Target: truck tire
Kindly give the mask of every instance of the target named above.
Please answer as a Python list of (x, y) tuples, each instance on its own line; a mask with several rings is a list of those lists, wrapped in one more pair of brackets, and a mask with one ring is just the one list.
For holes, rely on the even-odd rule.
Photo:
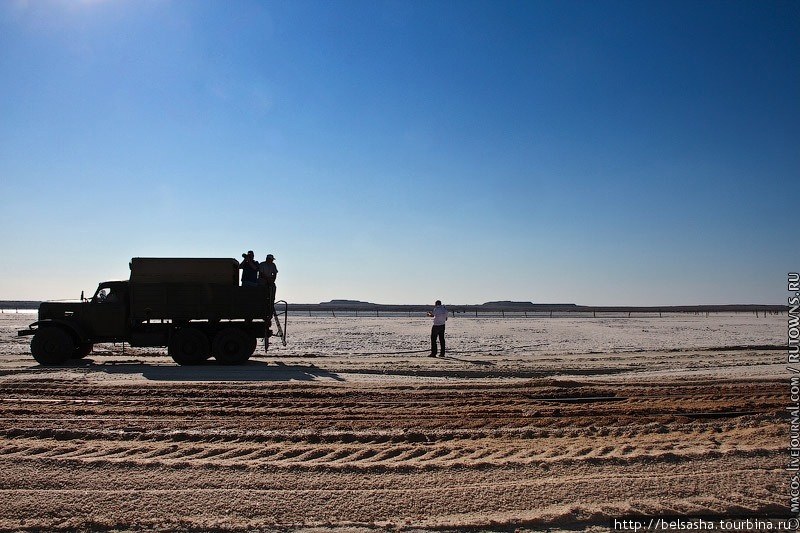
[(218, 363), (227, 365), (234, 364), (242, 364), (248, 360), (255, 350), (256, 346), (256, 340), (255, 336), (238, 327), (229, 327), (222, 330), (215, 335), (212, 345), (212, 354)]
[(31, 351), (33, 356), (36, 361), (43, 365), (61, 365), (68, 361), (72, 356), (76, 348), (76, 345), (72, 336), (62, 328), (49, 326), (51, 327), (43, 327), (38, 330), (31, 341)]
[(81, 359), (85, 357), (91, 353), (93, 349), (93, 343), (80, 343), (75, 349), (71, 357), (73, 359)]
[(178, 330), (173, 333), (169, 341), (168, 352), (175, 362), (180, 365), (194, 365), (203, 363), (209, 357), (210, 349), (208, 338), (202, 331), (194, 328), (184, 328)]

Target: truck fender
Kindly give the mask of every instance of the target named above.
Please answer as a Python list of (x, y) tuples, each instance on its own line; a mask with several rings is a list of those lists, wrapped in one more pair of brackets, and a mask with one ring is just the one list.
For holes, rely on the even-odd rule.
[(73, 323), (66, 321), (54, 319), (47, 319), (35, 322), (30, 325), (29, 329), (18, 332), (20, 336), (24, 334), (31, 335), (35, 334), (39, 327), (60, 327), (68, 331), (74, 338), (77, 343), (81, 343), (86, 342), (87, 337), (82, 328)]

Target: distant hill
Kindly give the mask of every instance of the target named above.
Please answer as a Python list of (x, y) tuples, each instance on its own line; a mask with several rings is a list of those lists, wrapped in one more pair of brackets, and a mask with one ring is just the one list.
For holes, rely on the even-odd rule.
[(481, 304), (482, 307), (495, 308), (524, 308), (531, 309), (543, 306), (563, 308), (564, 307), (577, 307), (577, 305), (573, 303), (560, 303), (538, 304), (528, 301), (492, 301)]
[(578, 306), (572, 303), (566, 304), (535, 304), (529, 301), (490, 301), (477, 306), (471, 306), (480, 308), (478, 309), (501, 311), (526, 311), (557, 310), (561, 311), (572, 310), (577, 310)]
[(335, 299), (328, 302), (320, 302), (319, 306), (320, 305), (331, 306), (376, 306), (373, 303), (355, 300), (339, 299)]

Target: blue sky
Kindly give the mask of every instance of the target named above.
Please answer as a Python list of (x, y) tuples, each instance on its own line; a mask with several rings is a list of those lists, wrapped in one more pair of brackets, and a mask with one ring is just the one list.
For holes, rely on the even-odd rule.
[(297, 304), (348, 298), (384, 303), (477, 303), (506, 300), (595, 305), (666, 305), (730, 303), (786, 303), (786, 273), (800, 270), (800, 242), (797, 237), (800, 155), (800, 6), (797, 2), (679, 1), (313, 1), (9, 0), (0, 4), (0, 300), (73, 298), (105, 279), (125, 279), (132, 256), (237, 257), (245, 250), (277, 256), (279, 296)]

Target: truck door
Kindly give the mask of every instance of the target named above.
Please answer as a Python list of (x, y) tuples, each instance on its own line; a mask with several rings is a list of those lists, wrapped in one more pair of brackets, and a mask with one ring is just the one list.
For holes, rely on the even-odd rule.
[(101, 340), (123, 340), (126, 336), (127, 314), (127, 292), (123, 287), (114, 285), (105, 286), (101, 284), (94, 296), (88, 304), (88, 309), (86, 321), (95, 343)]

